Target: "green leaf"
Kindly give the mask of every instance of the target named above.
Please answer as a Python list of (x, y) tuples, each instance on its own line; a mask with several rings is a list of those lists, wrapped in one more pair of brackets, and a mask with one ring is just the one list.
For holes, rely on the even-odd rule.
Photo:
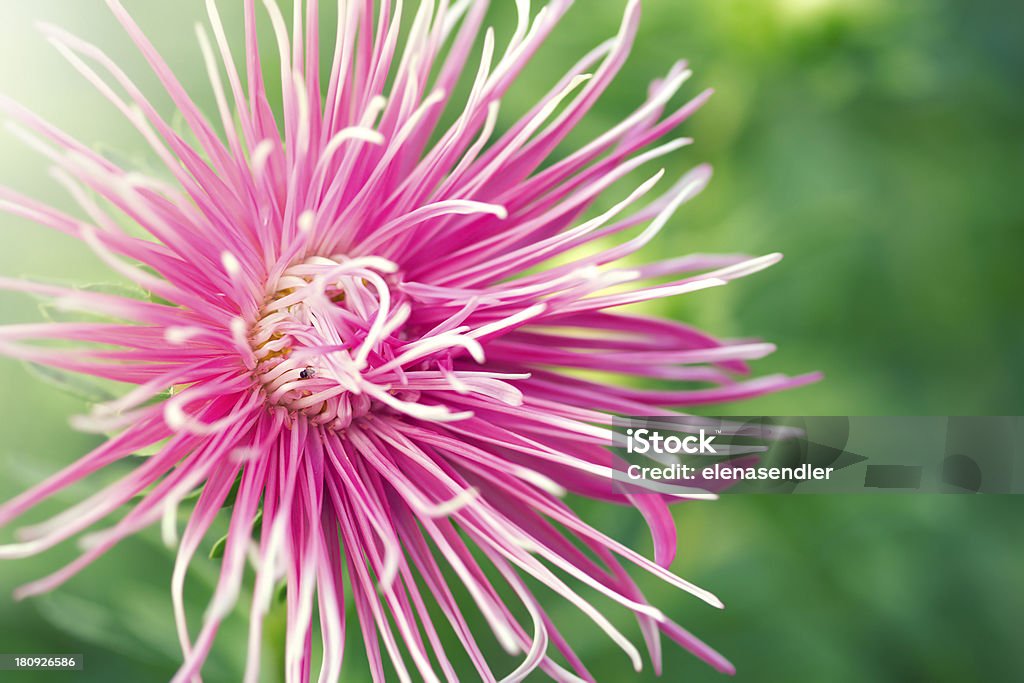
[[(152, 534), (145, 533), (120, 545), (116, 557), (105, 558), (61, 589), (33, 599), (32, 604), (46, 622), (43, 633), (54, 639), (67, 634), (86, 644), (86, 671), (90, 666), (90, 656), (97, 665), (101, 657), (139, 662), (148, 667), (168, 668), (173, 672), (180, 664), (181, 660), (168, 593), (169, 568), (174, 556)], [(244, 618), (247, 601), (242, 599), (237, 611), (243, 618), (226, 620), (217, 633), (217, 646), (203, 667), (203, 680), (220, 681), (241, 681), (244, 667), (247, 624)], [(217, 576), (207, 572), (204, 562), (194, 562), (189, 571), (190, 587), (202, 589), (185, 591), (186, 612), (196, 618), (206, 609), (210, 589), (216, 584)], [(116, 680), (166, 680), (169, 676), (127, 676)]]
[[(40, 312), (48, 321), (55, 322), (107, 321), (114, 320), (109, 316), (92, 313), (86, 310), (70, 309), (59, 306), (51, 298), (45, 297), (39, 304)], [(86, 285), (77, 285), (72, 288), (81, 291), (103, 294), (142, 301), (150, 300), (150, 294), (135, 284), (111, 283), (95, 283)], [(54, 283), (65, 287), (69, 285), (61, 283)]]
[[(175, 307), (178, 306), (174, 303), (151, 292), (148, 292), (145, 299), (156, 304)], [(140, 268), (139, 269), (159, 279), (164, 279), (163, 275), (150, 266), (144, 264), (137, 267)]]
[(169, 440), (169, 438), (163, 439), (154, 443), (139, 449), (137, 449), (133, 456), (145, 458), (155, 455), (164, 447)]
[(239, 473), (232, 485), (222, 505), (225, 508), (233, 506), (236, 500), (241, 481), (241, 473)]
[(53, 626), (86, 642), (104, 647), (142, 661), (150, 661), (171, 664), (179, 657), (168, 621), (162, 617), (161, 603), (167, 600), (157, 588), (134, 582), (126, 586), (123, 582), (115, 581), (121, 588), (118, 594), (111, 590), (101, 594), (94, 594), (87, 597), (59, 591), (38, 598), (35, 604), (42, 617)]
[(84, 376), (59, 369), (35, 363), (26, 362), (25, 366), (33, 376), (68, 394), (90, 403), (100, 403), (115, 399), (114, 395), (102, 388), (99, 383)]
[[(218, 559), (223, 557), (228, 535), (225, 534), (215, 542), (210, 551), (209, 556), (212, 559)], [(262, 527), (262, 518), (263, 512), (260, 508), (253, 519), (251, 527), (251, 532), (254, 538), (258, 535)]]
[(149, 298), (148, 292), (137, 285), (133, 284), (115, 283), (95, 283), (77, 287), (77, 289), (101, 294), (105, 294), (138, 300), (145, 300)]
[(223, 557), (228, 535), (225, 535), (216, 541), (210, 551), (209, 556), (212, 559), (218, 559)]

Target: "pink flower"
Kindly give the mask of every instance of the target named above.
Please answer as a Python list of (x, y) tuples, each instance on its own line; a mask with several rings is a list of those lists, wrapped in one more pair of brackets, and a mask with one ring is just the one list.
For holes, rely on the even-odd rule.
[[(0, 547), (0, 557), (23, 557), (47, 550), (136, 501), (119, 522), (81, 538), (84, 553), (67, 567), (18, 590), (21, 598), (56, 587), (128, 535), (161, 520), (166, 541), (179, 547), (171, 591), (184, 660), (175, 681), (195, 680), (221, 622), (239, 601), (247, 565), (254, 571), (247, 681), (257, 681), (262, 620), (280, 583), (287, 587), (287, 679), (306, 682), (312, 673), (311, 623), (318, 618), (323, 641), (320, 681), (337, 681), (343, 654), (346, 600), (354, 603), (375, 680), (383, 680), (387, 656), (400, 679), (457, 680), (425, 605), (434, 600), (483, 680), (496, 680), (476, 641), (490, 637), (523, 659), (509, 681), (538, 668), (559, 680), (593, 679), (523, 579), (546, 585), (578, 607), (641, 669), (641, 652), (573, 587), (583, 585), (634, 613), (656, 670), (662, 633), (724, 672), (729, 662), (648, 603), (623, 565), (634, 565), (716, 607), (718, 598), (667, 571), (676, 552), (676, 532), (665, 494), (623, 495), (610, 486), (609, 413), (663, 415), (678, 407), (744, 398), (807, 383), (814, 375), (740, 380), (748, 361), (771, 352), (768, 343), (724, 343), (680, 323), (615, 312), (620, 306), (714, 287), (769, 266), (781, 256), (692, 255), (639, 266), (616, 266), (646, 245), (708, 180), (711, 170), (701, 165), (648, 201), (664, 172), (657, 171), (609, 210), (588, 211), (601, 193), (628, 173), (688, 144), (686, 137), (661, 142), (709, 97), (706, 91), (673, 112), (665, 107), (690, 75), (682, 62), (673, 66), (631, 116), (583, 148), (541, 167), (619, 71), (637, 31), (639, 3), (629, 1), (619, 34), (584, 57), (537, 105), (504, 133), (495, 134), (500, 99), (571, 4), (556, 0), (532, 17), (526, 1), (518, 2), (519, 24), (503, 51), (488, 28), (477, 60), (469, 61), (486, 9), (483, 2), (422, 2), (403, 42), (391, 3), (343, 2), (327, 82), (322, 82), (317, 1), (297, 2), (291, 32), (273, 0), (265, 0), (281, 57), (282, 117), (273, 114), (265, 87), (253, 0), (245, 2), (245, 76), (238, 71), (214, 3), (207, 3), (214, 36), (198, 34), (217, 102), (218, 124), (201, 112), (117, 0), (108, 3), (164, 86), (188, 126), (188, 139), (169, 125), (117, 65), (97, 47), (50, 26), (44, 31), (56, 48), (115, 105), (166, 165), (164, 179), (126, 171), (13, 103), (3, 104), (23, 135), (55, 164), (55, 176), (78, 200), (86, 218), (69, 216), (6, 188), (0, 191), (3, 209), (80, 239), (114, 270), (150, 294), (139, 298), (3, 279), (2, 288), (50, 296), (58, 307), (107, 318), (0, 327), (0, 351), (19, 359), (135, 385), (76, 421), (77, 428), (117, 434), (74, 464), (0, 507), (3, 525), (54, 493), (146, 448), (152, 451), (128, 476), (43, 523), (24, 529), (21, 542)], [(233, 498), (218, 585), (193, 641), (183, 600), (184, 574), (230, 494)], [(568, 492), (636, 507), (650, 525), (656, 550), (653, 561), (585, 524), (561, 498)], [(641, 390), (565, 369), (701, 383), (705, 388)], [(482, 612), (491, 633), (470, 632), (462, 610)], [(473, 84), (466, 101), (449, 99), (464, 70)], [(455, 575), (472, 599), (459, 605), (445, 581)], [(512, 594), (530, 616), (524, 621), (500, 596)], [(74, 354), (37, 340), (82, 342)], [(192, 507), (183, 531), (178, 528), (178, 507)]]

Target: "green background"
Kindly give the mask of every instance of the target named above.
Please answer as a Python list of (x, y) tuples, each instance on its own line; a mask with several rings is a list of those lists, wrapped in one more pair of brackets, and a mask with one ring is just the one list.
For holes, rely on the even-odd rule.
[[(557, 154), (583, 143), (627, 115), (675, 58), (687, 57), (696, 72), (684, 95), (714, 85), (716, 97), (682, 129), (698, 141), (665, 162), (671, 177), (704, 160), (717, 168), (713, 184), (675, 218), (645, 257), (703, 251), (786, 253), (783, 263), (748, 280), (651, 307), (724, 336), (758, 336), (779, 344), (779, 353), (756, 364), (757, 372), (823, 370), (827, 379), (813, 387), (712, 410), (737, 414), (1021, 414), (1024, 337), (1020, 304), (1024, 225), (1022, 102), (1024, 4), (930, 0), (647, 0), (636, 48), (617, 83)], [(1024, 551), (1017, 519), (1024, 501), (1013, 497), (864, 495), (856, 496), (736, 497), (678, 507), (682, 551), (674, 570), (719, 594), (729, 607), (720, 613), (645, 576), (640, 582), (649, 598), (735, 661), (742, 681), (928, 681), (1016, 680), (1024, 674), (1020, 637), (1024, 616)], [(54, 594), (16, 604), (9, 597), (13, 587), (53, 570), (75, 555), (72, 543), (34, 559), (0, 563), (0, 652), (85, 653), (86, 671), (73, 674), (0, 674), (9, 681), (145, 681), (169, 678), (179, 658), (167, 594), (171, 557), (152, 530), (122, 545)], [(169, 115), (171, 109), (129, 41), (98, 0), (0, 1), (0, 90), (89, 142), (104, 141), (104, 149), (151, 167), (144, 145), (102, 97), (85, 84), (32, 27), (36, 20), (52, 21), (103, 46)], [(94, 446), (93, 438), (72, 432), (66, 419), (84, 406), (34, 379), (17, 363), (0, 359), (0, 499), (8, 498)], [(502, 124), (527, 108), (582, 54), (616, 31), (622, 2), (580, 0), (503, 104)], [(3, 218), (0, 274), (91, 283), (111, 278), (83, 246), (23, 221)], [(204, 17), (202, 2), (126, 2), (203, 108), (214, 111), (192, 26)], [(600, 680), (649, 680), (653, 673), (633, 674), (624, 656), (576, 612), (550, 595), (551, 612)], [(71, 204), (48, 175), (46, 163), (7, 134), (0, 137), (0, 182), (70, 210)], [(244, 652), (245, 615), (227, 623), (209, 663), (207, 681), (235, 681)], [(579, 502), (587, 518), (646, 553), (651, 543), (637, 516)], [(717, 674), (682, 651), (666, 645), (666, 680), (718, 680)], [(217, 563), (198, 560), (190, 595), (197, 621)], [(35, 303), (3, 293), (2, 323), (39, 319)], [(350, 638), (344, 680), (366, 680), (361, 643)], [(272, 615), (264, 679), (274, 681), (282, 621)], [(240, 33), (240, 3), (220, 2), (229, 32)], [(492, 17), (500, 35), (508, 35), (510, 12), (504, 7)], [(42, 512), (52, 511), (88, 491), (82, 487)], [(610, 608), (617, 624), (629, 620)]]

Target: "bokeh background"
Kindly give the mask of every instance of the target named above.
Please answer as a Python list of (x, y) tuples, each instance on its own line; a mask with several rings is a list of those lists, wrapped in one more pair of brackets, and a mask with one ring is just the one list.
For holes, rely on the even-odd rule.
[[(711, 251), (787, 254), (780, 266), (727, 287), (657, 304), (657, 312), (693, 322), (723, 336), (760, 337), (779, 343), (780, 351), (756, 365), (758, 372), (823, 370), (827, 379), (812, 387), (714, 410), (738, 414), (1021, 414), (1024, 409), (1024, 317), (1021, 313), (1024, 200), (1024, 87), (1023, 4), (990, 0), (645, 0), (641, 32), (622, 77), (568, 141), (565, 150), (607, 129), (637, 106), (650, 82), (679, 57), (689, 58), (695, 74), (684, 95), (714, 85), (717, 95), (683, 130), (698, 142), (666, 161), (670, 177), (703, 160), (714, 164), (717, 177), (701, 197), (684, 207), (648, 255)], [(735, 661), (742, 681), (930, 681), (1019, 680), (1024, 674), (1020, 635), (1024, 617), (1024, 544), (1018, 528), (1024, 500), (1011, 496), (734, 496), (678, 508), (682, 551), (675, 570), (720, 594), (729, 607), (720, 613), (645, 577), (641, 584), (649, 598)], [(71, 544), (34, 559), (0, 563), (0, 653), (85, 653), (83, 673), (0, 673), (0, 681), (144, 681), (168, 679), (179, 659), (168, 596), (171, 554), (151, 531), (125, 543), (53, 595), (14, 604), (13, 587), (57, 568), (76, 554)], [(33, 25), (39, 20), (57, 23), (103, 46), (151, 95), (160, 93), (140, 57), (99, 0), (1, 0), (0, 5), (0, 89), (76, 135), (143, 168), (156, 167), (113, 109), (66, 65)], [(68, 428), (68, 415), (84, 410), (83, 400), (55, 391), (16, 363), (0, 359), (0, 499), (5, 499), (88, 450), (96, 441)], [(504, 103), (504, 124), (535, 101), (579, 56), (616, 31), (623, 2), (580, 0)], [(89, 283), (112, 282), (111, 277), (82, 246), (21, 220), (2, 218), (0, 274)], [(213, 106), (193, 26), (205, 16), (201, 1), (125, 3), (207, 111)], [(654, 680), (651, 671), (634, 675), (625, 658), (580, 616), (551, 595), (552, 612), (601, 680)], [(0, 181), (71, 211), (42, 159), (7, 134), (0, 136)], [(223, 628), (206, 680), (237, 682), (244, 653), (245, 614)], [(638, 517), (592, 505), (587, 518), (647, 553), (651, 543)], [(713, 681), (721, 677), (680, 650), (666, 650), (667, 680)], [(218, 567), (206, 559), (197, 562), (190, 594), (197, 620)], [(0, 301), (1, 322), (39, 320), (36, 302), (4, 294)], [(270, 616), (265, 679), (272, 682), (281, 650), (282, 613)], [(366, 681), (362, 645), (351, 639), (344, 681)], [(235, 38), (240, 37), (240, 2), (219, 2)], [(492, 14), (500, 35), (509, 33), (512, 14), (502, 1)], [(169, 115), (167, 98), (154, 97)]]

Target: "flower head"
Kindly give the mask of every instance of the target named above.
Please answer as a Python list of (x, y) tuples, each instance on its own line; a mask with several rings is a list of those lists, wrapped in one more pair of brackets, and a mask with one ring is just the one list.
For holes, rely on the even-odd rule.
[[(199, 41), (215, 95), (218, 123), (201, 111), (117, 0), (107, 2), (171, 97), (188, 130), (172, 127), (114, 61), (95, 46), (53, 27), (43, 27), (52, 44), (123, 113), (165, 166), (157, 176), (126, 170), (13, 103), (2, 104), (21, 135), (54, 162), (54, 175), (81, 204), (83, 218), (67, 215), (8, 189), (0, 190), (1, 208), (77, 238), (146, 294), (138, 297), (3, 279), (0, 287), (51, 297), (59, 308), (89, 313), (84, 320), (0, 327), (0, 351), (22, 360), (134, 385), (74, 423), (81, 429), (114, 434), (96, 450), (0, 508), (0, 525), (107, 465), (149, 450), (128, 475), (0, 548), (0, 558), (33, 555), (89, 529), (126, 505), (132, 506), (114, 525), (82, 536), (83, 554), (64, 569), (19, 589), (22, 597), (55, 588), (128, 535), (159, 521), (177, 556), (171, 591), (184, 658), (176, 680), (193, 681), (212, 646), (218, 625), (239, 601), (248, 566), (254, 574), (247, 681), (257, 681), (262, 622), (280, 585), (287, 587), (287, 680), (310, 679), (314, 620), (323, 642), (320, 681), (337, 681), (343, 654), (346, 600), (354, 605), (375, 679), (390, 665), (400, 679), (457, 680), (426, 604), (434, 601), (482, 679), (519, 679), (537, 668), (559, 680), (593, 679), (526, 581), (549, 586), (601, 627), (640, 670), (640, 650), (575, 588), (583, 585), (635, 614), (654, 667), (660, 668), (660, 633), (722, 670), (729, 663), (646, 601), (624, 565), (634, 565), (717, 607), (718, 598), (669, 572), (677, 541), (667, 494), (626, 494), (610, 486), (616, 460), (608, 449), (610, 414), (671, 415), (669, 408), (737, 399), (804, 384), (814, 376), (741, 379), (747, 361), (771, 352), (770, 344), (722, 342), (683, 324), (620, 312), (621, 306), (715, 287), (773, 264), (780, 256), (691, 255), (640, 266), (620, 265), (654, 238), (710, 177), (703, 165), (656, 193), (664, 172), (654, 172), (624, 199), (599, 213), (590, 209), (608, 187), (690, 141), (667, 137), (707, 99), (707, 92), (674, 110), (666, 109), (689, 75), (683, 62), (673, 66), (634, 113), (587, 145), (557, 160), (551, 154), (607, 87), (625, 60), (638, 27), (639, 5), (629, 1), (618, 35), (589, 53), (529, 112), (501, 134), (496, 131), (500, 99), (571, 4), (555, 0), (533, 15), (526, 0), (517, 1), (518, 26), (502, 50), (485, 24), (486, 2), (422, 2), (405, 33), (401, 32), (401, 3), (341, 2), (329, 70), (322, 65), (317, 1), (296, 1), (291, 29), (273, 0), (265, 0), (280, 60), (281, 117), (269, 105), (253, 0), (245, 1), (245, 66), (239, 70), (214, 2), (207, 2), (212, 36), (200, 26)], [(561, 498), (568, 492), (636, 507), (653, 530), (655, 559), (647, 558), (582, 521)], [(183, 596), (187, 569), (220, 511), (230, 516), (219, 582), (198, 631), (190, 630)], [(512, 673), (492, 671), (477, 642), (486, 636), (522, 659)], [(636, 389), (580, 371), (688, 382), (675, 390)], [(481, 612), (491, 633), (471, 632), (465, 610)], [(449, 98), (464, 71), (472, 85), (464, 101)], [(462, 583), (470, 599), (457, 602), (448, 581)], [(75, 352), (36, 342), (77, 341)], [(180, 507), (191, 512), (179, 529)]]

